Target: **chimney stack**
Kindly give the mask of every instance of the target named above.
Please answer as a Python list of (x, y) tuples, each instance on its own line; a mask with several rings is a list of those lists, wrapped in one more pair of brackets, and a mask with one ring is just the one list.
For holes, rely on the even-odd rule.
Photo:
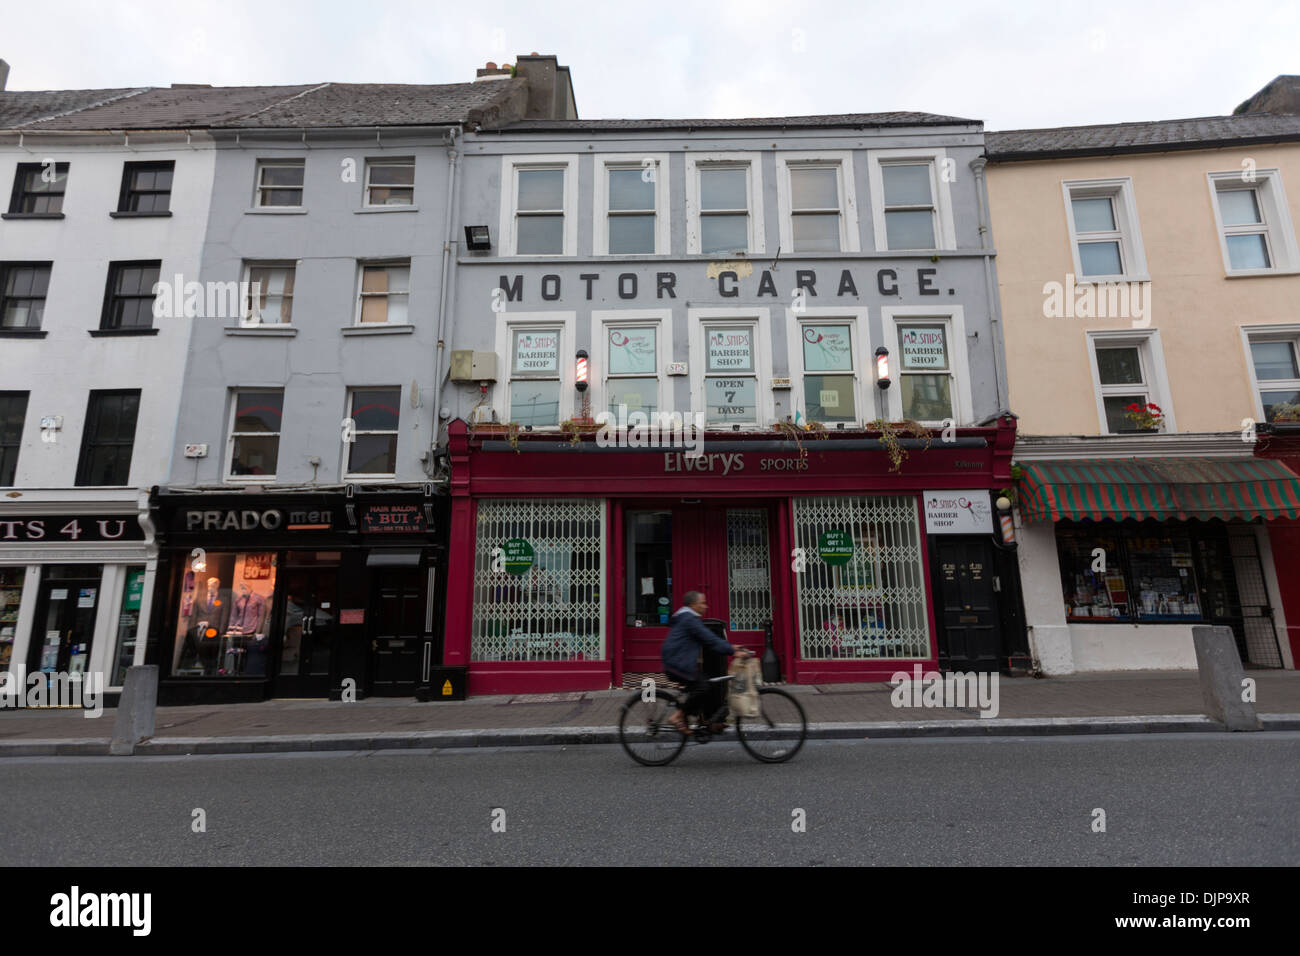
[(477, 68), (475, 82), (483, 80), (490, 80), (504, 77), (509, 78), (512, 74), (512, 69), (507, 65), (503, 65), (499, 67), (493, 61), (488, 61), (484, 68)]
[(8, 63), (2, 59), (0, 59), (0, 92), (5, 90), (10, 67)]

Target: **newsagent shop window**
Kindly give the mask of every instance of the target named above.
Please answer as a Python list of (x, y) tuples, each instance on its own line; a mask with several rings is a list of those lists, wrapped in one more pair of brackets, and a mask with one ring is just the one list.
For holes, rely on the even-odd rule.
[(603, 660), (604, 656), (603, 617), (604, 499), (544, 499), (540, 500), (479, 500), (477, 507), (477, 544), (475, 557), (471, 657), (473, 661), (509, 661)]
[(800, 629), (800, 652), (803, 659), (897, 659), (929, 657), (930, 641), (916, 497), (912, 495), (794, 498), (795, 545), (808, 557), (804, 571), (795, 576)]
[(276, 555), (272, 553), (227, 553), (207, 552), (200, 558), (190, 558), (180, 573), (180, 603), (176, 623), (172, 673), (178, 677), (261, 677), (267, 675), (267, 659), (276, 581)]
[(1192, 535), (1186, 530), (1149, 522), (1124, 527), (1107, 521), (1095, 526), (1062, 522), (1057, 527), (1057, 543), (1067, 621), (1094, 622), (1165, 622), (1200, 621), (1203, 617)]
[(559, 424), (560, 382), (560, 328), (517, 328), (512, 331), (510, 398), (509, 420), (523, 426), (555, 426)]

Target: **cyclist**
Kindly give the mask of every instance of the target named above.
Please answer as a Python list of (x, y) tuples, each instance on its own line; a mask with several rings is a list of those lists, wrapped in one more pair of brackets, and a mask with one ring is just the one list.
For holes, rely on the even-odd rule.
[[(683, 734), (692, 734), (687, 722), (687, 715), (694, 712), (712, 713), (717, 710), (717, 706), (709, 707), (714, 688), (701, 673), (698, 659), (701, 648), (723, 655), (752, 656), (746, 648), (735, 646), (718, 637), (704, 625), (702, 619), (707, 609), (705, 595), (698, 591), (689, 591), (684, 595), (683, 604), (673, 615), (669, 633), (662, 647), (661, 656), (667, 675), (687, 686), (687, 694), (679, 709), (670, 716), (670, 723)], [(714, 733), (725, 731), (726, 723), (716, 723), (711, 726)]]

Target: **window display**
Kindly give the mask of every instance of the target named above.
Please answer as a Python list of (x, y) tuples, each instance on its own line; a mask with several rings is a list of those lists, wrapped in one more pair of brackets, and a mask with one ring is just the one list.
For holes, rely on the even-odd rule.
[(1068, 621), (1168, 622), (1197, 621), (1203, 618), (1191, 538), (1187, 533), (1170, 533), (1162, 526), (1151, 522), (1130, 527), (1102, 526), (1096, 528), (1060, 525), (1057, 534), (1066, 616)]
[(19, 610), (25, 576), (25, 568), (0, 568), (0, 672), (8, 671), (15, 637)]
[(117, 639), (114, 668), (110, 685), (114, 687), (122, 686), (125, 680), (126, 670), (133, 665), (135, 653), (143, 593), (145, 570), (141, 568), (132, 568), (127, 570), (118, 622)]
[(224, 554), (208, 552), (203, 561), (188, 566), (182, 571), (180, 611), (178, 615), (173, 673), (177, 676), (213, 677), (266, 676), (271, 614), (276, 582), (276, 555), (271, 553), (241, 554)]

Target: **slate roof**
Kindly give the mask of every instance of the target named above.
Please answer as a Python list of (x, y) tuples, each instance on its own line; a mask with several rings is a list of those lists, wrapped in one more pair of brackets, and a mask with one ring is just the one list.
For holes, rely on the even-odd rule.
[(34, 92), (20, 91), (0, 92), (0, 129), (43, 130), (117, 130), (221, 128), (332, 128), (364, 126), (450, 125), (468, 121), (474, 111), (488, 108), (510, 97), (525, 81), (514, 79), (485, 82), (435, 85), (323, 83), (287, 86), (140, 88), (135, 89)]
[(1088, 126), (985, 132), (986, 154), (991, 161), (1004, 161), (1197, 149), (1246, 144), (1300, 140), (1300, 116), (1261, 113)]
[(982, 125), (982, 121), (921, 112), (883, 112), (879, 113), (716, 119), (615, 119), (593, 120), (525, 120), (505, 125), (496, 131), (514, 133), (569, 131), (575, 132), (714, 129), (753, 128), (772, 129), (825, 128), (862, 128), (952, 125)]

